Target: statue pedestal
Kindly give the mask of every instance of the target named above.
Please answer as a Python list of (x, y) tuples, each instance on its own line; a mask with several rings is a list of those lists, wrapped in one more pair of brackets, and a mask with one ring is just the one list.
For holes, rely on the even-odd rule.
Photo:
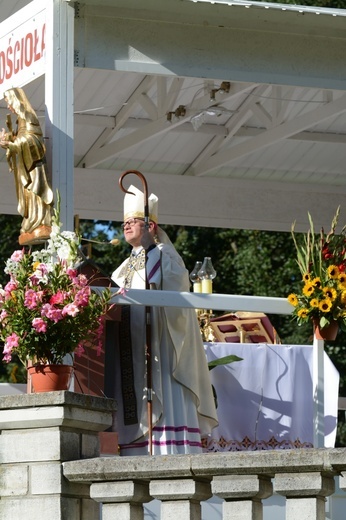
[(39, 244), (43, 243), (50, 238), (51, 230), (51, 226), (41, 226), (37, 227), (32, 233), (21, 233), (18, 240), (21, 246), (26, 245), (32, 245)]

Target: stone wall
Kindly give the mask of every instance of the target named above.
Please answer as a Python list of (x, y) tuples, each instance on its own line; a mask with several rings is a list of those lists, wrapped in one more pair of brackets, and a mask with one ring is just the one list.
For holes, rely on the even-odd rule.
[(53, 392), (49, 393), (0, 396), (0, 426), (1, 430), (0, 441), (0, 519), (15, 519), (36, 520), (42, 515), (53, 520), (99, 520), (99, 505), (90, 498), (88, 483), (75, 484), (67, 481), (62, 472), (62, 462), (71, 461), (99, 456), (99, 439), (98, 432), (105, 430), (111, 426), (115, 404), (113, 400), (88, 396), (71, 392)]

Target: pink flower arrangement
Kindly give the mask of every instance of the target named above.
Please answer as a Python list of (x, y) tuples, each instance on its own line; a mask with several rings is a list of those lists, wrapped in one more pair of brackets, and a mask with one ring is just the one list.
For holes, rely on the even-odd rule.
[(53, 224), (52, 233), (47, 248), (36, 251), (22, 249), (14, 252), (6, 264), (5, 272), (9, 275), (9, 281), (4, 287), (0, 287), (0, 337), (4, 344), (3, 353), (3, 362), (10, 362), (14, 354), (25, 364), (30, 359), (34, 363), (60, 364), (64, 357), (75, 352), (77, 356), (83, 354), (85, 344), (92, 344), (100, 352), (103, 332), (103, 323), (108, 310), (111, 293), (107, 288), (100, 294), (92, 291), (85, 276), (75, 268), (78, 256), (78, 239), (74, 233), (60, 232), (60, 224)]

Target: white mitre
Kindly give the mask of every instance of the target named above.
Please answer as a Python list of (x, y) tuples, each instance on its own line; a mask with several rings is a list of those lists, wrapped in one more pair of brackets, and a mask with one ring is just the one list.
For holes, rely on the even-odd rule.
[[(127, 190), (131, 193), (126, 193), (124, 199), (124, 222), (131, 218), (145, 218), (144, 205), (144, 195), (139, 189), (132, 185)], [(152, 193), (148, 198), (149, 216), (149, 220), (150, 220), (156, 223), (158, 222), (158, 197)]]

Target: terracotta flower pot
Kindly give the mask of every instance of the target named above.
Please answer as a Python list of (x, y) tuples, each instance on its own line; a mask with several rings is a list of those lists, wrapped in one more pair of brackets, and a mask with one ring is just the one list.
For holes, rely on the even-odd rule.
[(35, 365), (27, 368), (28, 374), (31, 380), (32, 388), (35, 393), (63, 390), (67, 390), (69, 387), (73, 370), (73, 366), (67, 365)]
[(315, 319), (313, 320), (314, 324), (314, 333), (316, 338), (321, 340), (330, 341), (334, 341), (336, 338), (338, 331), (339, 328), (338, 323), (336, 320), (333, 321), (328, 325), (322, 328), (321, 328), (319, 324), (319, 320)]

